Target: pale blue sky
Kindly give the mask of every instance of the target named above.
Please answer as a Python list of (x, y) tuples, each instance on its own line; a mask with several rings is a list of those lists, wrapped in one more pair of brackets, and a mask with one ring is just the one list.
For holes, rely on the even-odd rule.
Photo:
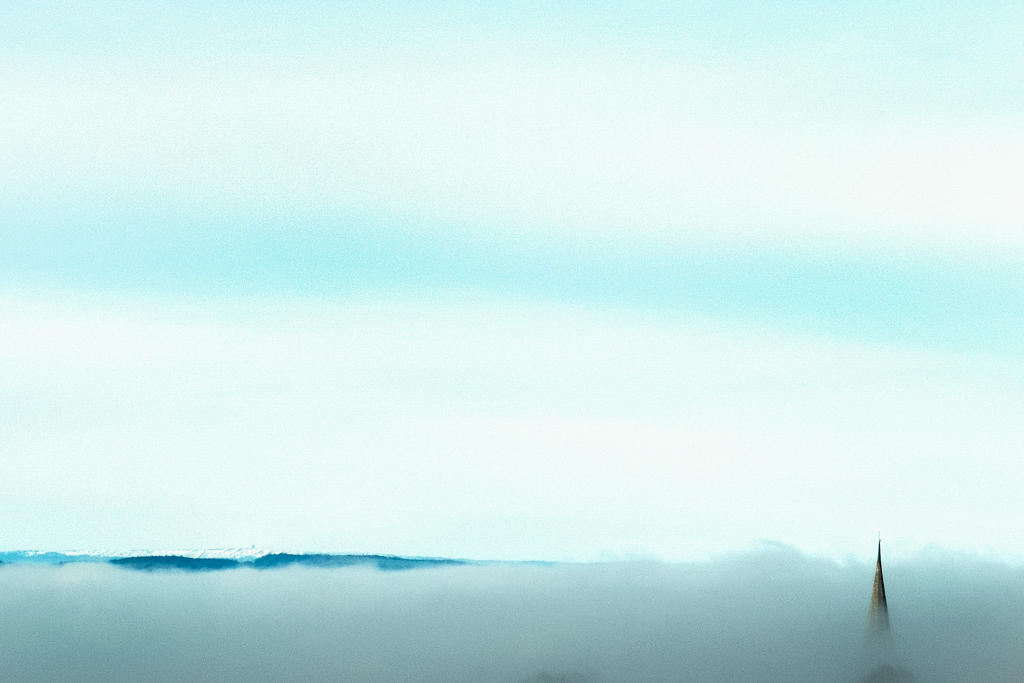
[(891, 531), (895, 549), (932, 544), (1024, 554), (1009, 523), (1024, 476), (1019, 464), (1024, 376), (1024, 53), (1020, 5), (937, 3), (752, 3), (516, 5), (329, 3), (61, 4), (6, 4), (0, 24), (0, 317), (2, 324), (0, 519), (10, 547), (269, 544), (286, 548), (577, 559), (634, 554), (689, 558), (767, 538), (842, 556), (880, 527)]
[(564, 305), (695, 314), (876, 343), (1020, 354), (1024, 340), (1024, 264), (1011, 254), (983, 258), (910, 250), (872, 250), (859, 247), (825, 250), (764, 241), (759, 243), (685, 244), (621, 236), (599, 238), (492, 235), (439, 225), (432, 235), (421, 222), (403, 230), (403, 222), (351, 213), (334, 218), (300, 213), (230, 217), (189, 207), (141, 216), (64, 216), (56, 219), (77, 228), (51, 230), (43, 223), (10, 241), (0, 260), (4, 287), (78, 290), (207, 299), (229, 296), (281, 296), (338, 299), (365, 295), (428, 301), (452, 292)]

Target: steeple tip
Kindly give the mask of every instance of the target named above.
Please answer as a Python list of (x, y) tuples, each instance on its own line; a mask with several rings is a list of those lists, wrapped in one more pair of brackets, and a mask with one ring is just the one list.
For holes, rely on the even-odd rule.
[(889, 622), (882, 567), (880, 544), (880, 535), (879, 533), (877, 558), (869, 614), (869, 622), (871, 630), (876, 633), (887, 633), (889, 629)]

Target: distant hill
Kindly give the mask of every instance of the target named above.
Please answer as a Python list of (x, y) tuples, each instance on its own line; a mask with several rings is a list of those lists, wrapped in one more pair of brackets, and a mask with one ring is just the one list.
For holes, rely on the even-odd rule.
[(219, 549), (211, 551), (136, 551), (129, 553), (77, 551), (65, 552), (39, 551), (0, 551), (0, 564), (33, 564), (62, 565), (72, 563), (104, 563), (129, 569), (144, 570), (168, 569), (190, 571), (204, 571), (234, 569), (247, 567), (262, 570), (295, 566), (329, 568), (364, 567), (387, 571), (395, 571), (475, 564), (489, 564), (460, 559), (419, 557), (373, 554), (287, 553), (267, 553), (248, 548), (244, 549)]
[(464, 560), (437, 558), (413, 558), (385, 555), (323, 554), (306, 554), (275, 553), (256, 558), (251, 564), (257, 569), (267, 569), (295, 565), (318, 567), (374, 566), (380, 570), (391, 571), (433, 567), (462, 565), (469, 564)]
[(99, 555), (77, 554), (71, 554), (59, 552), (43, 551), (2, 551), (0, 555), (0, 562), (12, 564), (18, 563), (45, 564), (64, 564), (74, 562), (105, 562), (107, 558)]
[(61, 564), (91, 562), (107, 563), (114, 559), (135, 557), (174, 556), (190, 558), (223, 558), (246, 562), (263, 555), (268, 552), (252, 546), (240, 548), (167, 549), (94, 549), (59, 551), (29, 550), (16, 550), (0, 551), (0, 560), (12, 564)]
[(141, 570), (176, 569), (195, 571), (203, 571), (220, 570), (237, 568), (241, 563), (237, 560), (226, 558), (196, 558), (173, 555), (154, 555), (117, 558), (109, 560), (110, 564)]

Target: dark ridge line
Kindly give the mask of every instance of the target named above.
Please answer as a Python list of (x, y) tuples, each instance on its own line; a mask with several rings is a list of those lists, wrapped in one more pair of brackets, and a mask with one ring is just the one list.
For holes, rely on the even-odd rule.
[(364, 555), (356, 554), (329, 554), (321, 553), (307, 554), (285, 553), (273, 553), (253, 559), (251, 565), (258, 569), (267, 569), (295, 565), (323, 567), (335, 567), (369, 565), (374, 565), (379, 569), (387, 571), (446, 566), (463, 566), (471, 563), (465, 560), (445, 558), (426, 558), (371, 554)]
[(96, 563), (137, 570), (163, 570), (212, 571), (241, 568), (250, 568), (262, 571), (293, 566), (327, 568), (358, 567), (372, 567), (382, 571), (393, 571), (462, 566), (505, 566), (509, 565), (546, 567), (567, 563), (562, 562), (533, 560), (476, 560), (461, 558), (407, 556), (388, 554), (328, 553), (300, 553), (280, 552), (254, 557), (196, 557), (174, 554), (155, 554), (118, 557), (82, 554), (66, 555), (60, 552), (48, 551), (24, 555), (18, 551), (0, 551), (0, 565), (62, 566), (71, 564)]
[(150, 555), (108, 559), (108, 564), (139, 570), (177, 569), (197, 571), (211, 571), (237, 568), (240, 564), (237, 560), (229, 558), (194, 558), (176, 555)]
[(107, 561), (111, 565), (138, 570), (151, 570), (173, 569), (193, 571), (214, 571), (249, 567), (259, 570), (267, 570), (295, 566), (330, 568), (361, 566), (374, 567), (383, 571), (396, 571), (447, 566), (464, 566), (472, 563), (466, 560), (443, 558), (420, 558), (391, 555), (327, 554), (319, 553), (313, 554), (273, 553), (250, 560), (239, 560), (231, 558), (195, 558), (177, 555), (154, 555), (113, 558)]

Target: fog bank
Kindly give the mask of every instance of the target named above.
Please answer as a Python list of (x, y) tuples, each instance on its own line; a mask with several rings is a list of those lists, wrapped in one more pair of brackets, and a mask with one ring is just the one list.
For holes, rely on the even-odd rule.
[(105, 565), (7, 566), (0, 568), (0, 652), (4, 680), (166, 681), (189, 680), (516, 681), (623, 681), (732, 680), (859, 681), (882, 662), (904, 667), (922, 681), (1018, 681), (1024, 671), (1024, 571), (973, 557), (934, 554), (885, 568), (893, 635), (890, 652), (883, 655), (865, 648), (865, 627), (873, 570), (868, 564), (840, 565), (776, 547), (699, 564), (634, 563), (550, 566), (467, 566), (407, 572), (382, 572), (370, 569), (284, 569), (272, 572), (245, 570), (219, 573), (137, 572)]

